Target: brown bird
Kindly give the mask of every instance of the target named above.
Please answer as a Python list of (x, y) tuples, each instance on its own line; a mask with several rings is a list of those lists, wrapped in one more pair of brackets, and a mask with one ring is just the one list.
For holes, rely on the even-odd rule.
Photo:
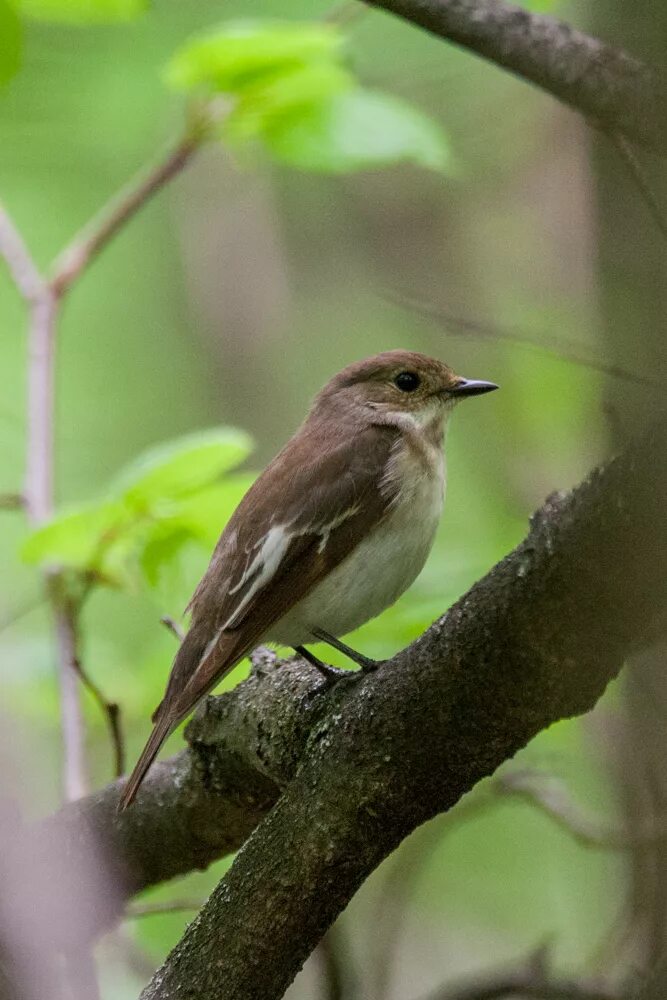
[(321, 640), (343, 651), (366, 670), (376, 665), (337, 639), (377, 615), (395, 601), (418, 575), (431, 548), (444, 501), (445, 465), (442, 445), (448, 416), (457, 400), (498, 388), (494, 383), (461, 378), (442, 362), (417, 353), (400, 350), (383, 353), (352, 364), (333, 377), (315, 398), (306, 420), (245, 495), (219, 539), (208, 568), (190, 601), (191, 625), (173, 663), (164, 698), (153, 714), (154, 729), (122, 793), (120, 809), (130, 804), (165, 739), (211, 689), (254, 647), (264, 640), (290, 646), (330, 677), (335, 672), (307, 650), (303, 644)]

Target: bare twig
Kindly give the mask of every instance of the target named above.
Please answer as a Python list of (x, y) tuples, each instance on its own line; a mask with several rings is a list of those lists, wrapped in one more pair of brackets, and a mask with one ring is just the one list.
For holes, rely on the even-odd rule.
[(126, 186), (72, 241), (54, 262), (51, 287), (56, 297), (61, 297), (121, 228), (159, 191), (186, 166), (201, 143), (202, 137), (197, 131), (188, 133), (158, 164), (147, 171), (143, 171)]
[(492, 792), (503, 797), (508, 795), (517, 796), (535, 806), (553, 820), (584, 847), (612, 850), (620, 850), (644, 847), (651, 844), (664, 841), (667, 837), (667, 824), (652, 823), (650, 828), (628, 833), (606, 828), (595, 820), (585, 816), (571, 800), (563, 786), (552, 777), (531, 771), (516, 771), (490, 780), (489, 785)]
[(182, 912), (195, 911), (195, 912), (200, 910), (204, 900), (190, 899), (184, 899), (153, 903), (133, 904), (127, 906), (125, 913), (126, 919), (140, 919), (146, 917)]
[[(57, 595), (50, 598), (54, 608), (60, 690), (61, 727), (64, 751), (63, 778), (65, 800), (71, 801), (79, 798), (87, 792), (87, 769), (85, 755), (85, 732), (80, 701), (76, 665), (78, 661), (77, 645), (78, 641), (76, 620), (70, 608)], [(51, 581), (50, 591), (59, 590), (59, 582), (56, 578)]]
[(505, 998), (523, 998), (523, 1000), (621, 1000), (620, 994), (613, 992), (608, 988), (582, 982), (541, 982), (526, 974), (487, 980), (452, 989), (439, 989), (423, 1000), (505, 1000)]
[(37, 525), (52, 515), (53, 497), (54, 429), (54, 387), (57, 302), (46, 284), (42, 284), (42, 291), (33, 301), (30, 308), (28, 343), (28, 396), (25, 495), (27, 512), (31, 521)]
[(631, 143), (624, 134), (617, 132), (611, 132), (610, 138), (620, 155), (640, 193), (657, 227), (663, 238), (667, 239), (667, 219), (636, 152)]
[(13, 223), (4, 206), (0, 202), (0, 255), (5, 259), (14, 283), (24, 300), (30, 302), (40, 295), (43, 284), (43, 279), (30, 254), (20, 234)]
[(185, 634), (181, 626), (177, 623), (175, 619), (168, 615), (165, 615), (160, 618), (160, 623), (164, 625), (176, 638), (179, 642), (183, 641)]
[(389, 301), (402, 308), (417, 312), (426, 317), (435, 321), (452, 327), (453, 336), (469, 335), (503, 341), (543, 352), (568, 362), (592, 369), (606, 375), (628, 381), (640, 385), (663, 389), (665, 385), (664, 381), (631, 372), (619, 366), (587, 358), (580, 354), (575, 345), (563, 338), (550, 337), (548, 341), (537, 340), (530, 335), (519, 330), (502, 327), (498, 325), (458, 316), (449, 312), (438, 304), (425, 301), (406, 293), (394, 290), (385, 290), (383, 296)]
[(121, 777), (125, 771), (125, 749), (121, 723), (121, 712), (118, 703), (108, 701), (100, 688), (83, 667), (79, 655), (74, 658), (72, 665), (83, 684), (90, 693), (99, 706), (107, 721), (114, 758), (114, 777)]

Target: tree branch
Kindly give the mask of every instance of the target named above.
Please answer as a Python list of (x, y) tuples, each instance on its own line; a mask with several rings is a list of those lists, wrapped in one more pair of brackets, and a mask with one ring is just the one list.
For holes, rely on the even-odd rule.
[(57, 297), (61, 297), (81, 275), (94, 259), (124, 225), (160, 190), (175, 176), (183, 170), (201, 144), (202, 137), (197, 131), (187, 133), (159, 163), (147, 171), (143, 171), (126, 186), (73, 240), (62, 252), (53, 265), (52, 290)]
[(42, 288), (43, 280), (19, 232), (2, 204), (0, 202), (0, 255), (5, 259), (13, 281), (22, 297), (29, 302), (39, 296)]
[(631, 56), (552, 17), (531, 12), (502, 0), (365, 0), (369, 5), (386, 10), (439, 36), (473, 52), (546, 91), (583, 114), (607, 132), (619, 133), (662, 154), (667, 153), (667, 85), (658, 73)]

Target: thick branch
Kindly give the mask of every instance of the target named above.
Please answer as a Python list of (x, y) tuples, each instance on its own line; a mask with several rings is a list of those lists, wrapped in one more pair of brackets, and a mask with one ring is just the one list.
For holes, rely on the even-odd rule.
[(663, 154), (667, 151), (667, 85), (658, 73), (632, 57), (551, 17), (534, 13), (500, 0), (365, 0), (369, 5), (385, 9), (441, 37), (472, 51), (518, 76), (535, 84), (588, 117), (610, 133), (620, 133)]

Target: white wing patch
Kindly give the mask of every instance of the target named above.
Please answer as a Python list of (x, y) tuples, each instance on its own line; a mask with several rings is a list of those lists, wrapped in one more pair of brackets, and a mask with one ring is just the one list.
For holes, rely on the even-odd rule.
[(247, 566), (238, 583), (228, 591), (232, 595), (237, 592), (252, 576), (256, 574), (254, 581), (231, 616), (221, 628), (225, 629), (232, 628), (235, 621), (256, 593), (272, 578), (279, 567), (293, 537), (294, 533), (287, 530), (287, 526), (279, 525), (270, 528), (268, 532), (257, 545), (257, 551), (254, 557)]
[(236, 593), (249, 581), (253, 580), (249, 588), (234, 611), (223, 625), (221, 630), (233, 628), (244, 610), (256, 594), (267, 585), (279, 569), (292, 540), (297, 537), (308, 534), (319, 534), (321, 538), (317, 551), (321, 554), (326, 548), (331, 532), (359, 511), (359, 506), (354, 505), (346, 510), (321, 527), (307, 525), (297, 530), (293, 524), (272, 526), (255, 547), (258, 551), (248, 563), (240, 579), (229, 591), (230, 596)]

